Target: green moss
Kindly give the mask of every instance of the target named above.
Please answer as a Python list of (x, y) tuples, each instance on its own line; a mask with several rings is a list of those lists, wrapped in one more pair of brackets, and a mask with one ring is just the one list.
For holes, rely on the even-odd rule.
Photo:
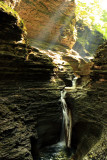
[(19, 22), (19, 27), (25, 32), (26, 32), (26, 28), (23, 20), (21, 18)]
[(3, 11), (8, 13), (8, 14), (12, 15), (17, 18), (18, 17), (18, 13), (15, 11), (5, 3), (2, 1), (0, 3), (0, 7)]
[(16, 11), (10, 7), (5, 3), (2, 1), (0, 3), (0, 10), (1, 10), (9, 15), (13, 16), (16, 20), (17, 22), (17, 24), (22, 31), (25, 32), (26, 30), (26, 28), (22, 19), (21, 19)]

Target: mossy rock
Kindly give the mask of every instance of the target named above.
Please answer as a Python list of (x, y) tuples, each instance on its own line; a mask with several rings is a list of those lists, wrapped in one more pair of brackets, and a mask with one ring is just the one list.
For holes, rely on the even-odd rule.
[[(9, 15), (5, 18), (8, 18), (10, 16), (11, 19), (14, 23), (15, 21), (17, 25), (22, 31), (22, 32), (26, 33), (26, 28), (22, 19), (21, 19), (16, 11), (10, 7), (5, 3), (2, 1), (0, 3), (0, 14), (4, 13), (6, 16), (6, 14)], [(8, 19), (5, 19), (4, 17), (5, 22), (7, 20), (8, 22)], [(3, 17), (2, 18), (3, 20)]]

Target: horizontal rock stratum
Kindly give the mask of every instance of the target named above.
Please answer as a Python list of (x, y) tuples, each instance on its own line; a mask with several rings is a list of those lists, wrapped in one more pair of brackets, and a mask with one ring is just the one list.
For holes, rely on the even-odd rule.
[(69, 47), (72, 47), (75, 41), (75, 4), (74, 0), (72, 1), (66, 0), (56, 0), (58, 1), (53, 0), (49, 1), (45, 0), (26, 0), (28, 1), (22, 0), (19, 5), (15, 8), (17, 12), (18, 12), (20, 16), (24, 21), (27, 28), (28, 35), (28, 39), (32, 40), (32, 42), (31, 44), (36, 41), (44, 41), (50, 43), (50, 44), (59, 43), (63, 45), (65, 45)]

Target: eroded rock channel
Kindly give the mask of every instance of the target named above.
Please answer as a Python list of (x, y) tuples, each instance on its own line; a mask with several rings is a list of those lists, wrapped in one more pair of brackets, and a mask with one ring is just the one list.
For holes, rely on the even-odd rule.
[[(98, 47), (93, 60), (87, 63), (72, 47), (75, 42), (75, 25), (76, 21), (75, 16), (75, 1), (65, 1), (61, 0), (55, 1), (28, 1), (22, 0), (21, 2), (17, 1), (10, 1), (0, 2), (0, 84), (0, 160), (80, 160), (106, 160), (107, 158), (107, 108), (107, 60), (107, 42)], [(28, 34), (26, 39), (26, 29), (24, 24), (17, 12), (19, 12), (20, 16), (24, 19), (27, 28)], [(42, 27), (45, 24), (46, 34), (46, 38), (41, 36), (44, 31)], [(50, 22), (46, 27), (46, 20)], [(33, 26), (29, 25), (31, 19)], [(30, 46), (27, 40), (27, 37), (30, 41)], [(31, 18), (32, 14), (37, 16)], [(59, 12), (54, 12), (58, 9), (59, 7)], [(55, 27), (51, 28), (53, 23)], [(13, 8), (18, 11), (13, 11)]]

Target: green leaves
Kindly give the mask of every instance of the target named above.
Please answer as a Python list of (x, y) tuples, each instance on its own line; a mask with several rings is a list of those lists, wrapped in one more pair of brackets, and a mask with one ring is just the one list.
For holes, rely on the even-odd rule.
[(84, 0), (77, 0), (76, 11), (76, 15), (77, 21), (79, 20), (83, 20), (84, 24), (86, 24), (89, 28), (98, 30), (98, 31), (102, 33), (105, 39), (107, 39), (107, 12), (106, 10), (102, 10), (99, 3), (99, 0), (93, 0), (89, 1), (85, 0), (85, 3)]
[(107, 11), (105, 10), (103, 10), (101, 19), (102, 21), (107, 23)]

